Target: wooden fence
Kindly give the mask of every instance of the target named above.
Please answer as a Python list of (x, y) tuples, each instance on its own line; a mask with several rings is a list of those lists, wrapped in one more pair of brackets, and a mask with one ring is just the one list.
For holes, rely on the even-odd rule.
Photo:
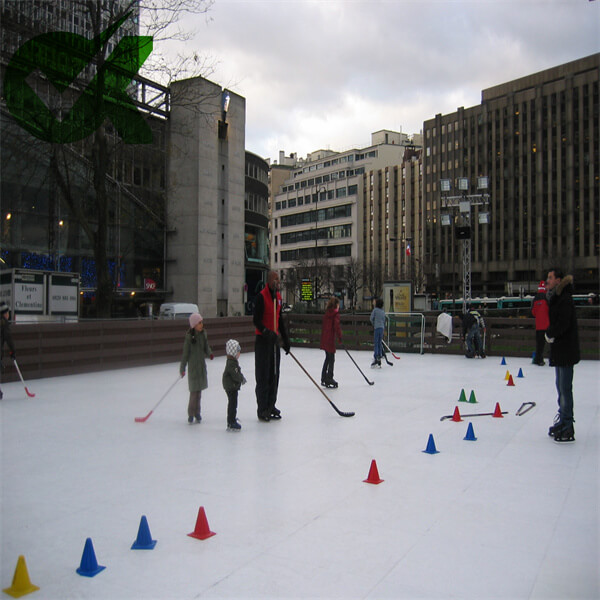
[[(55, 324), (18, 324), (11, 327), (19, 365), (26, 379), (30, 379), (174, 362), (180, 359), (184, 335), (188, 326), (186, 320), (142, 320), (126, 321), (110, 320)], [(487, 331), (486, 342), (488, 355), (530, 357), (535, 348), (535, 321), (528, 318), (495, 318), (486, 318)], [(242, 352), (252, 352), (254, 348), (254, 329), (251, 317), (205, 318), (205, 326), (211, 347), (216, 357), (225, 355), (225, 342), (231, 338), (237, 339), (242, 347)], [(372, 328), (367, 314), (342, 314), (341, 321), (344, 346), (350, 350), (371, 350), (373, 339)], [(322, 319), (322, 315), (303, 315), (290, 313), (286, 316), (293, 346), (319, 347)], [(462, 354), (463, 350), (458, 319), (454, 319), (455, 332), (450, 344), (436, 330), (437, 314), (428, 314), (425, 319), (424, 353)], [(600, 360), (600, 321), (596, 319), (579, 319), (579, 332), (582, 358)], [(399, 334), (387, 340), (393, 350), (400, 352), (420, 352), (421, 329), (415, 321), (409, 321)], [(18, 376), (6, 356), (2, 381), (16, 381)]]

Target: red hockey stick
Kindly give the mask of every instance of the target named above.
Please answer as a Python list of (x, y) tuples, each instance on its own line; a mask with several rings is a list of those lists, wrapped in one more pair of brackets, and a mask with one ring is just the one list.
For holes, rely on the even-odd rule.
[(134, 422), (146, 422), (155, 410), (159, 405), (166, 397), (173, 388), (182, 377), (178, 376), (174, 382), (163, 395), (148, 414), (144, 417), (136, 417)]
[(13, 357), (13, 360), (15, 367), (24, 386), (25, 391), (28, 397), (35, 397), (35, 393), (30, 392), (25, 384), (25, 382), (22, 375), (17, 362)]

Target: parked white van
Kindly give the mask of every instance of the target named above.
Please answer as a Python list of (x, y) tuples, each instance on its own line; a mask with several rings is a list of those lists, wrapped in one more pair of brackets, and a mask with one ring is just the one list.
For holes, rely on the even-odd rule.
[(164, 303), (160, 305), (159, 314), (159, 319), (186, 319), (193, 313), (198, 313), (199, 311), (197, 304), (187, 303)]

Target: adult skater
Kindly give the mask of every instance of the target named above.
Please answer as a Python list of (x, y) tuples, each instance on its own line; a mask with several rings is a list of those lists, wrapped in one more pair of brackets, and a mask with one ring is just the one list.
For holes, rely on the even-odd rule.
[(558, 442), (568, 442), (575, 441), (574, 434), (574, 427), (573, 394), (572, 387), (574, 367), (580, 360), (580, 352), (578, 336), (578, 327), (574, 302), (572, 297), (573, 291), (573, 279), (571, 275), (564, 276), (563, 272), (555, 267), (548, 271), (547, 284), (547, 290), (549, 309), (549, 326), (544, 337), (550, 345), (550, 365), (555, 367), (556, 383), (558, 394), (558, 414), (553, 425), (548, 432)]
[(255, 369), (257, 409), (258, 419), (266, 422), (281, 419), (281, 412), (276, 407), (277, 395), (280, 371), (280, 341), (287, 355), (291, 349), (285, 320), (281, 317), (282, 300), (279, 292), (280, 282), (278, 274), (274, 271), (269, 271), (267, 278), (267, 284), (256, 297), (253, 318), (256, 336), (255, 341)]
[[(2, 360), (5, 343), (8, 347), (11, 359), (15, 359), (15, 349), (10, 330), (10, 310), (7, 304), (3, 302), (0, 306), (0, 364)], [(0, 389), (0, 400), (3, 396), (2, 392)], [(0, 365), (3, 368), (1, 364)]]
[(321, 386), (331, 388), (337, 388), (338, 384), (333, 378), (336, 347), (336, 341), (341, 344), (342, 338), (339, 311), (339, 299), (333, 295), (328, 302), (322, 323), (322, 329), (320, 341), (320, 348), (325, 351), (325, 357), (322, 369), (321, 378)]
[(536, 348), (533, 363), (539, 366), (544, 366), (545, 362), (543, 358), (545, 343), (545, 332), (549, 325), (549, 319), (548, 315), (549, 309), (546, 294), (546, 286), (544, 281), (541, 281), (538, 287), (538, 292), (533, 300), (532, 307), (532, 314), (535, 318), (536, 334)]
[(386, 317), (383, 308), (384, 304), (383, 299), (379, 298), (375, 300), (375, 305), (370, 315), (370, 321), (374, 329), (374, 347), (373, 362), (371, 363), (371, 367), (377, 367), (381, 368), (381, 359), (383, 355), (383, 337)]

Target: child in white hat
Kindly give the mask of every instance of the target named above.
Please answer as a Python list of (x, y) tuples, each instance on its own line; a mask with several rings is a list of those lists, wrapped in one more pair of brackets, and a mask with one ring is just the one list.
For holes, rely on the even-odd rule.
[(208, 387), (206, 360), (207, 356), (211, 361), (214, 357), (204, 330), (203, 319), (199, 313), (192, 313), (189, 318), (190, 327), (185, 337), (182, 356), (179, 369), (181, 377), (185, 377), (186, 365), (189, 369), (188, 376), (189, 395), (188, 408), (188, 423), (201, 423), (200, 404), (201, 392)]
[(226, 392), (228, 398), (227, 421), (227, 431), (237, 432), (241, 430), (241, 426), (236, 417), (237, 413), (238, 393), (242, 385), (246, 383), (246, 379), (242, 373), (238, 361), (241, 351), (241, 346), (237, 340), (231, 339), (226, 342), (226, 350), (227, 358), (225, 367), (222, 378), (223, 387)]

